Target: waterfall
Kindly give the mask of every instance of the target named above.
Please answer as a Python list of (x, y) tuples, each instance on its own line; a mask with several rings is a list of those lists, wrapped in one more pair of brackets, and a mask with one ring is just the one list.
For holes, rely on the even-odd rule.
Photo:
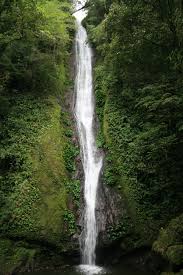
[[(102, 154), (97, 150), (95, 133), (94, 128), (94, 116), (95, 114), (93, 90), (92, 69), (92, 51), (89, 44), (87, 42), (87, 34), (85, 29), (81, 23), (87, 13), (83, 9), (75, 13), (77, 28), (76, 41), (75, 45), (76, 51), (76, 68), (75, 91), (76, 95), (75, 110), (75, 114), (79, 136), (81, 151), (84, 174), (84, 196), (85, 202), (83, 231), (80, 238), (82, 259), (82, 264), (87, 265), (95, 265), (95, 253), (97, 237), (97, 230), (95, 208), (96, 210), (96, 196), (100, 173), (102, 166)], [(75, 1), (75, 6), (76, 10), (80, 9), (85, 3), (85, 1)]]

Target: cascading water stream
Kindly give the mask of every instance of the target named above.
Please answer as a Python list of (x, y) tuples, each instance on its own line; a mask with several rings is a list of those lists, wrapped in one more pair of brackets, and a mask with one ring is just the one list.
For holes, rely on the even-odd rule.
[[(100, 172), (102, 167), (102, 154), (97, 150), (94, 129), (94, 101), (93, 92), (92, 69), (92, 51), (87, 41), (87, 34), (85, 29), (81, 23), (86, 15), (86, 11), (80, 9), (75, 15), (77, 25), (76, 44), (76, 62), (77, 66), (76, 68), (75, 91), (76, 95), (75, 114), (79, 136), (85, 180), (84, 185), (85, 211), (84, 209), (84, 226), (80, 242), (81, 242), (82, 264), (89, 265), (95, 265), (95, 252), (97, 236), (97, 230), (95, 210), (96, 206), (96, 196)], [(75, 1), (75, 9), (78, 10), (85, 4), (85, 1)]]

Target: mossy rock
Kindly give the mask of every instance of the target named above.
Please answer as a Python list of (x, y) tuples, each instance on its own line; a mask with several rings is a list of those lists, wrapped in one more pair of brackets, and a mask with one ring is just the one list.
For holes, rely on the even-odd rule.
[(169, 260), (172, 264), (176, 265), (180, 265), (183, 264), (183, 214), (178, 217), (172, 220), (166, 228), (162, 228), (159, 235), (158, 239), (154, 242), (153, 247), (154, 250), (159, 253), (165, 258)]
[(169, 260), (171, 262), (176, 265), (181, 265), (183, 262), (183, 245), (174, 245), (176, 246), (171, 246), (168, 248), (166, 253)]

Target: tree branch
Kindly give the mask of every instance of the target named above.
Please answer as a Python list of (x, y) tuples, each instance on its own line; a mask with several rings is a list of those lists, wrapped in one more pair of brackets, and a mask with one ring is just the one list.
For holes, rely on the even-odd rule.
[(83, 9), (87, 8), (87, 5), (86, 5), (82, 6), (82, 7), (78, 9), (73, 12), (72, 11), (72, 15), (77, 12)]

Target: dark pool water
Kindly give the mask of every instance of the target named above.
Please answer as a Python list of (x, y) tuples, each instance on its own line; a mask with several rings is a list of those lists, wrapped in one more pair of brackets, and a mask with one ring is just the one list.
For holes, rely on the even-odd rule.
[(95, 266), (96, 267), (86, 266), (78, 266), (70, 268), (60, 271), (45, 271), (37, 272), (23, 273), (23, 275), (151, 275), (150, 273), (139, 271), (130, 266), (126, 266), (122, 265), (124, 266), (119, 266), (110, 268), (106, 268)]

